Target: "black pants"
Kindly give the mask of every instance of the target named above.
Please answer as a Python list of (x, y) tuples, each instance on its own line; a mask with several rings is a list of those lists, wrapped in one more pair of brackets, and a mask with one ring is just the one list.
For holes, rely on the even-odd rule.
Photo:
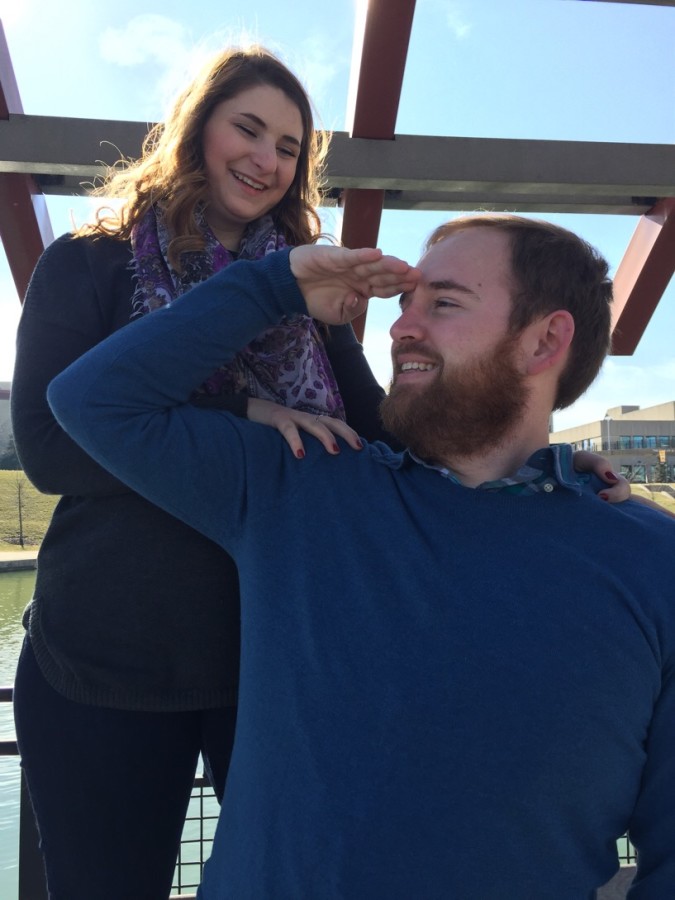
[(234, 737), (235, 708), (176, 713), (127, 712), (71, 702), (50, 687), (42, 676), (27, 638), (20, 657), (15, 684), (14, 707), (19, 749), (39, 830), (46, 869), (50, 900), (167, 900), (169, 893), (185, 816), (200, 751), (218, 798), (222, 797)]

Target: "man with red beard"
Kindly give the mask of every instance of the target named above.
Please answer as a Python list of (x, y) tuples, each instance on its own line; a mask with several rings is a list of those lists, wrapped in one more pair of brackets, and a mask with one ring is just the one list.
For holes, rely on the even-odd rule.
[[(578, 900), (592, 897), (618, 868), (616, 841), (627, 829), (640, 855), (631, 900), (663, 900), (675, 890), (675, 522), (632, 501), (610, 508), (572, 468), (570, 447), (548, 445), (548, 416), (580, 395), (596, 375), (608, 348), (611, 292), (606, 263), (586, 242), (556, 226), (510, 216), (475, 216), (455, 221), (435, 232), (417, 269), (372, 250), (309, 246), (272, 254), (260, 263), (235, 263), (167, 308), (113, 335), (52, 382), (48, 397), (61, 424), (89, 453), (134, 489), (222, 545), (238, 563), (241, 588), (242, 646), (237, 736), (219, 823), (199, 895), (204, 900), (456, 900)], [(399, 454), (378, 443), (331, 457), (307, 439), (304, 460), (291, 456), (278, 432), (188, 403), (193, 386), (270, 325), (302, 311), (334, 325), (362, 312), (367, 298), (402, 292), (400, 317), (392, 327), (394, 382), (382, 410), (384, 423), (409, 449)]]
[(606, 262), (575, 236), (545, 224), (525, 219), (483, 216), (453, 221), (438, 228), (427, 241), (427, 250), (418, 266), (423, 276), (414, 292), (401, 297), (401, 315), (392, 328), (393, 384), (380, 410), (385, 427), (422, 459), (446, 465), (461, 483), (472, 487), (514, 474), (533, 452), (548, 444), (550, 411), (570, 405), (589, 386), (599, 370), (609, 346), (611, 288)]

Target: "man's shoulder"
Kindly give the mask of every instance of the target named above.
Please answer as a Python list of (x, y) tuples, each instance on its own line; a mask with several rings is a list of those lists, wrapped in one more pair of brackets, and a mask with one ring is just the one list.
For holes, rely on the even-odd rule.
[[(589, 533), (584, 526), (584, 522), (598, 536), (598, 540), (609, 541), (616, 549), (617, 555), (625, 557), (628, 562), (638, 558), (646, 563), (650, 561), (667, 566), (675, 579), (675, 555), (673, 549), (675, 538), (675, 519), (656, 508), (645, 505), (633, 498), (616, 504), (599, 503), (601, 508), (596, 507), (597, 517), (591, 514), (587, 505), (585, 515), (581, 515), (577, 521), (579, 533), (584, 532), (588, 538)], [(588, 498), (592, 504), (594, 498)]]
[(648, 525), (651, 524), (658, 528), (664, 526), (667, 528), (675, 528), (675, 518), (667, 513), (666, 508), (660, 509), (653, 505), (644, 503), (636, 497), (630, 497), (621, 503), (613, 504), (610, 507), (632, 517), (637, 521), (642, 522)]
[(615, 505), (615, 510), (629, 517), (642, 527), (666, 534), (671, 540), (675, 533), (675, 518), (657, 507), (643, 503), (638, 499), (632, 497), (627, 500)]

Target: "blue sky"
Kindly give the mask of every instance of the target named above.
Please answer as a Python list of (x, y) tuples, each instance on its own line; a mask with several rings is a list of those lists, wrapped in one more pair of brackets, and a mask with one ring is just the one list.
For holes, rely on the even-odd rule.
[[(557, 0), (418, 0), (396, 132), (461, 136), (673, 143), (675, 134), (675, 9), (655, 6)], [(345, 129), (356, 0), (274, 2), (247, 0), (247, 4), (206, 1), (194, 4), (119, 0), (111, 7), (85, 0), (0, 0), (0, 12), (26, 114), (156, 121), (162, 117), (170, 99), (206, 54), (229, 42), (255, 38), (275, 50), (299, 74), (312, 95), (325, 128)], [(608, 359), (597, 383), (572, 408), (555, 416), (556, 429), (602, 418), (607, 408), (621, 404), (649, 405), (675, 399), (675, 286), (672, 282), (634, 356)], [(622, 216), (545, 216), (573, 229), (596, 245), (616, 268), (638, 220)], [(427, 234), (449, 214), (384, 212), (380, 240), (383, 249), (414, 261)], [(389, 377), (388, 329), (397, 312), (394, 301), (372, 301), (364, 346), (379, 379), (385, 384)], [(4, 257), (0, 253), (0, 381), (11, 379), (14, 335), (20, 306)], [(54, 198), (47, 201), (56, 235), (87, 218), (88, 204), (80, 199)], [(339, 211), (327, 211), (325, 228), (339, 234)]]

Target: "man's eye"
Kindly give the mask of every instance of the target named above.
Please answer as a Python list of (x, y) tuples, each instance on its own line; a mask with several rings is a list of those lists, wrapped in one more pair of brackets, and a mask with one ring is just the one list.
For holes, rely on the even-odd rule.
[(444, 308), (457, 307), (459, 304), (455, 301), (449, 298), (437, 298), (435, 301), (435, 306), (438, 308)]

